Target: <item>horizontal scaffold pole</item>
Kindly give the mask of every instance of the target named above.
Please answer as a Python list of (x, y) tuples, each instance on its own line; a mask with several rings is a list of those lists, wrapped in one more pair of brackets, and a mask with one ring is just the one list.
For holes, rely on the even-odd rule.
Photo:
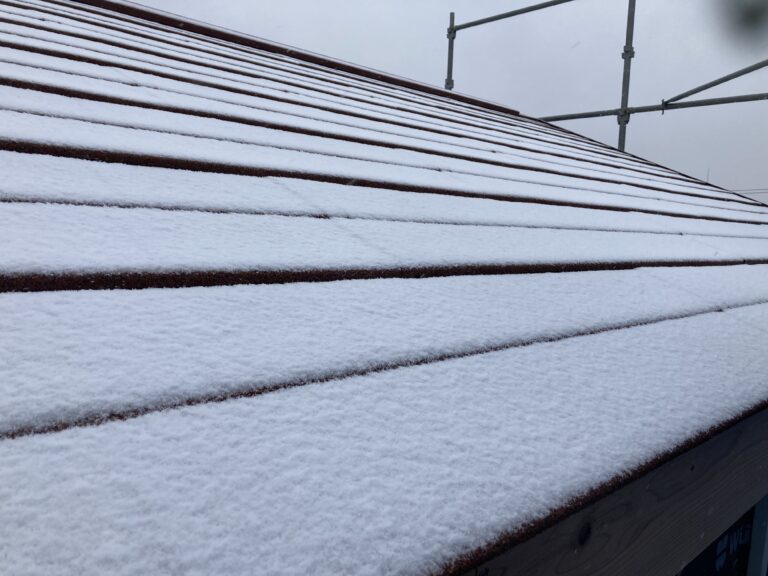
[[(768, 100), (768, 93), (754, 94), (706, 99), (682, 102), (670, 103), (665, 103), (654, 105), (634, 107), (627, 108), (626, 111), (632, 114), (654, 112), (663, 112), (671, 110), (727, 104), (759, 101)], [(617, 116), (623, 112), (621, 108), (614, 109), (595, 111), (580, 113), (556, 115), (539, 118), (544, 121), (552, 122), (612, 116)]]
[(457, 31), (485, 24), (513, 17), (532, 12), (544, 9), (558, 5), (574, 1), (575, 0), (553, 0), (543, 3), (523, 8), (497, 15), (477, 20), (454, 26), (452, 30)]

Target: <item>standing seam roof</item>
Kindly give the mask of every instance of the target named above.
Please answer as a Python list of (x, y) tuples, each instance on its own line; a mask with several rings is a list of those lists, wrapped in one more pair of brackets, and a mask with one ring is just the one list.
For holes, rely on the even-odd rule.
[(14, 574), (35, 574), (54, 564), (64, 574), (114, 573), (417, 574), (460, 573), (758, 409), (768, 401), (765, 348), (768, 311), (768, 209), (758, 202), (491, 103), (127, 3), (102, 0), (0, 0), (0, 343), (0, 556)]

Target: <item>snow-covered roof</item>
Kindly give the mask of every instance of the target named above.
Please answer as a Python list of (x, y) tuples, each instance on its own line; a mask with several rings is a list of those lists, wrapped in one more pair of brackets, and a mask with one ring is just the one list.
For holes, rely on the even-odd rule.
[(760, 203), (496, 105), (118, 2), (54, 0), (1, 0), (0, 10), (0, 564), (10, 574), (410, 574), (458, 572), (599, 494), (602, 487), (620, 484), (768, 401), (768, 209)]

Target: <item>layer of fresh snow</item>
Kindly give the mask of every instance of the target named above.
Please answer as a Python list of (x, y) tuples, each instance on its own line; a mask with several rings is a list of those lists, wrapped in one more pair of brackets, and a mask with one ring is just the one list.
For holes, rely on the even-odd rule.
[[(164, 88), (153, 88), (138, 79), (128, 83), (116, 72), (86, 64), (38, 56), (7, 48), (0, 48), (0, 57), (4, 59), (3, 76), (11, 81), (34, 82), (63, 89), (83, 90), (101, 96), (127, 98), (147, 104), (168, 105), (169, 90), (173, 95), (172, 105), (203, 113), (215, 113), (246, 119), (276, 123), (288, 127), (318, 130), (333, 136), (370, 138), (392, 145), (408, 145), (511, 162), (538, 161), (554, 167), (561, 166), (594, 167), (599, 174), (604, 170), (609, 172), (614, 169), (575, 159), (563, 159), (544, 153), (517, 151), (513, 148), (473, 141), (471, 139), (432, 134), (399, 126), (390, 126), (352, 117), (345, 117), (321, 111), (302, 111), (300, 107), (287, 108), (281, 104), (235, 95), (233, 100), (222, 94), (217, 99), (210, 89), (199, 96), (191, 95), (191, 86), (167, 80)], [(613, 159), (602, 158), (612, 164), (617, 164)], [(57, 72), (52, 66), (65, 71)], [(112, 79), (101, 79), (102, 75)]]
[[(201, 86), (134, 71), (116, 69), (25, 52), (2, 46), (0, 56), (7, 62), (39, 68), (37, 72), (28, 69), (21, 74), (26, 77), (32, 76), (42, 81), (71, 84), (72, 79), (62, 79), (60, 71), (76, 75), (75, 86), (84, 82), (91, 89), (98, 84), (99, 90), (116, 91), (120, 94), (133, 95), (137, 90), (131, 90), (132, 85), (142, 89), (137, 92), (148, 98), (177, 102), (181, 105), (189, 105), (191, 99), (204, 98), (203, 108), (231, 112), (234, 105), (241, 115), (245, 107), (262, 118), (312, 127), (317, 122), (331, 123), (330, 130), (338, 130), (344, 126), (369, 131), (429, 140), (439, 143), (485, 150), (489, 149), (501, 154), (516, 157), (517, 152), (507, 146), (508, 141), (490, 137), (479, 140), (460, 130), (447, 130), (440, 134), (420, 130), (417, 124), (412, 128), (390, 124), (393, 119), (382, 116), (379, 121), (351, 116), (342, 113), (307, 107), (301, 102), (293, 103), (270, 100), (251, 95), (239, 94), (205, 86)], [(532, 150), (541, 150), (543, 160), (550, 158), (545, 153), (552, 151), (601, 161), (620, 162), (608, 154), (591, 153), (563, 146), (543, 145), (533, 140), (525, 139), (516, 143)], [(631, 162), (629, 165), (646, 170), (649, 166)], [(18, 75), (20, 71), (11, 69), (8, 63), (8, 74)], [(110, 84), (104, 85), (105, 79), (110, 79)], [(194, 102), (197, 108), (201, 102)]]
[[(444, 99), (438, 103), (435, 99), (427, 99), (425, 94), (402, 98), (403, 93), (378, 82), (372, 90), (371, 85), (347, 80), (342, 85), (328, 80), (338, 79), (338, 74), (325, 73), (308, 77), (306, 68), (275, 66), (275, 61), (265, 58), (252, 58), (234, 61), (223, 53), (213, 57), (209, 52), (210, 42), (204, 53), (186, 46), (171, 45), (166, 41), (160, 42), (109, 30), (99, 26), (93, 27), (63, 18), (59, 11), (55, 18), (25, 9), (3, 6), (0, 10), (19, 23), (41, 24), (49, 26), (55, 22), (57, 31), (86, 35), (98, 40), (118, 41), (140, 50), (149, 49), (172, 58), (167, 61), (176, 66), (176, 57), (195, 60), (195, 69), (206, 72), (206, 65), (222, 66), (237, 77), (244, 73), (256, 73), (260, 77), (278, 82), (286, 82), (287, 87), (316, 89), (332, 93), (343, 98), (355, 98), (364, 100), (369, 105), (379, 106), (383, 104), (439, 116), (445, 119), (456, 119), (458, 115), (448, 113), (442, 108), (446, 106), (472, 122), (473, 127), (510, 130), (521, 135), (543, 138), (588, 149), (597, 149), (606, 154), (608, 150), (590, 141), (576, 139), (544, 124), (535, 128), (529, 123), (513, 117), (502, 118), (480, 111), (473, 111)], [(123, 55), (130, 53), (122, 50)]]
[(0, 433), (133, 408), (180, 403), (189, 398), (246, 390), (461, 353), (741, 305), (767, 299), (768, 266), (740, 266), (723, 269), (639, 269), (634, 271), (345, 282), (159, 290), (0, 294), (0, 380)]
[(663, 235), (656, 234), (407, 223), (385, 221), (226, 214), (21, 203), (0, 203), (0, 274), (141, 271), (230, 270), (292, 270), (396, 268), (495, 264), (500, 265), (674, 261), (721, 261), (768, 260), (768, 241), (764, 239)]
[(241, 167), (252, 170), (272, 170), (298, 174), (306, 173), (343, 178), (351, 182), (371, 180), (410, 187), (420, 187), (474, 194), (489, 194), (582, 203), (645, 210), (701, 210), (708, 204), (720, 205), (716, 212), (724, 217), (768, 219), (764, 207), (679, 196), (679, 200), (661, 200), (627, 191), (603, 193), (600, 188), (623, 189), (620, 185), (582, 181), (577, 183), (569, 177), (526, 171), (526, 180), (513, 180), (373, 162), (314, 153), (172, 134), (8, 111), (0, 111), (0, 123), (3, 127), (2, 138), (6, 140), (42, 143), (52, 145), (146, 155)]
[[(401, 106), (405, 103), (410, 107), (432, 113), (447, 111), (485, 120), (485, 125), (514, 127), (539, 137), (545, 136), (573, 144), (576, 137), (564, 134), (546, 123), (537, 124), (534, 132), (531, 122), (512, 115), (504, 115), (449, 99), (392, 86), (382, 82), (355, 76), (344, 72), (328, 70), (306, 62), (300, 63), (239, 45), (236, 50), (216, 45), (210, 38), (205, 42), (192, 41), (176, 31), (167, 34), (143, 27), (120, 24), (117, 29), (103, 27), (108, 20), (67, 10), (59, 4), (53, 12), (49, 6), (27, 1), (24, 8), (3, 5), (0, 9), (3, 13), (29, 16), (32, 22), (41, 20), (48, 25), (54, 22), (72, 26), (72, 30), (77, 33), (84, 31), (95, 33), (101, 38), (119, 39), (140, 47), (153, 47), (164, 52), (194, 57), (200, 61), (234, 66), (236, 70), (267, 72), (276, 79), (287, 79), (318, 88), (332, 86), (344, 95), (375, 97), (376, 101), (382, 101)], [(585, 148), (597, 148), (594, 142), (579, 140), (578, 145)], [(617, 152), (600, 146), (602, 154), (616, 156)], [(655, 172), (661, 172), (658, 168), (647, 167)], [(82, 21), (84, 15), (87, 22)]]
[[(159, 63), (175, 66), (192, 64), (192, 69), (204, 74), (211, 73), (218, 76), (223, 70), (228, 78), (271, 85), (276, 81), (290, 92), (327, 99), (328, 94), (346, 99), (352, 106), (359, 107), (361, 101), (368, 110), (390, 106), (398, 112), (422, 112), (426, 114), (423, 118), (437, 118), (450, 121), (458, 118), (431, 103), (425, 106), (422, 102), (410, 100), (406, 104), (400, 99), (389, 97), (384, 90), (359, 89), (348, 84), (340, 86), (336, 83), (290, 73), (284, 69), (278, 70), (264, 62), (251, 62), (234, 61), (187, 49), (180, 50), (166, 43), (141, 40), (129, 34), (116, 34), (103, 28), (94, 29), (58, 17), (54, 19), (39, 16), (26, 10), (3, 6), (0, 11), (17, 24), (49, 27), (56, 22), (55, 30), (64, 34), (54, 36), (65, 42), (70, 42), (70, 35), (83, 35), (97, 42), (91, 46), (106, 49), (99, 41), (116, 42), (129, 49), (118, 48), (120, 55), (133, 57), (152, 62), (159, 56)], [(548, 128), (536, 130), (528, 124), (487, 118), (482, 115), (472, 115), (472, 125), (496, 131), (504, 130), (525, 135), (542, 137), (543, 133), (553, 140), (573, 144), (574, 139)], [(595, 143), (580, 140), (577, 144), (586, 148), (596, 148)], [(148, 50), (153, 53), (147, 57), (144, 50)]]
[[(271, 54), (241, 45), (234, 49), (217, 45), (217, 41), (209, 38), (204, 42), (197, 42), (181, 36), (177, 38), (173, 31), (159, 32), (155, 29), (121, 23), (115, 28), (106, 28), (101, 24), (116, 24), (108, 20), (67, 10), (59, 5), (55, 11), (39, 11), (47, 6), (28, 0), (24, 8), (2, 6), (2, 12), (29, 16), (35, 19), (72, 25), (73, 30), (94, 32), (103, 37), (126, 40), (141, 47), (154, 47), (169, 53), (198, 57), (205, 62), (234, 65), (239, 69), (261, 71), (266, 68), (274, 77), (301, 81), (309, 86), (324, 87), (328, 81), (335, 87), (343, 86), (342, 94), (376, 96), (379, 100), (401, 104), (406, 101), (415, 108), (430, 110), (444, 109), (510, 125), (531, 128), (527, 123), (513, 116), (496, 114), (482, 108), (420, 92), (399, 89), (386, 83), (352, 75), (338, 70), (330, 71), (317, 65), (306, 62), (299, 64), (281, 58), (281, 55)], [(564, 137), (548, 125), (541, 125), (540, 131)]]
[[(80, 87), (102, 94), (113, 94), (157, 102), (172, 102), (184, 106), (224, 113), (244, 114), (289, 125), (296, 125), (309, 127), (324, 126), (329, 133), (363, 133), (377, 138), (388, 139), (406, 138), (439, 146), (452, 146), (467, 150), (491, 151), (502, 156), (519, 157), (515, 149), (500, 143), (476, 139), (460, 134), (435, 134), (425, 131), (317, 109), (214, 89), (132, 71), (128, 71), (26, 52), (8, 47), (0, 47), (0, 58), (4, 63), (4, 77), (35, 81), (62, 87)], [(525, 147), (531, 152), (523, 152), (545, 160), (552, 157), (547, 152), (554, 151), (588, 159), (603, 161), (648, 171), (648, 165), (626, 161), (632, 157), (617, 159), (608, 154), (592, 154), (563, 147), (541, 146), (535, 141), (525, 141)]]
[[(306, 135), (219, 120), (92, 101), (84, 109), (82, 99), (0, 86), (0, 109), (12, 110), (48, 116), (55, 116), (128, 128), (134, 128), (274, 148), (387, 164), (399, 169), (404, 167), (434, 170), (467, 176), (476, 175), (516, 182), (521, 179), (537, 181), (540, 176), (537, 172), (531, 175), (520, 169), (423, 153), (336, 140), (323, 137)], [(552, 166), (534, 159), (517, 160), (513, 163), (536, 169), (554, 169), (581, 176), (611, 178), (623, 182), (662, 187), (670, 193), (651, 190), (631, 191), (631, 187), (621, 186), (620, 190), (632, 195), (715, 207), (742, 208), (742, 204), (734, 204), (733, 200), (743, 200), (731, 194), (708, 192), (693, 189), (675, 182), (654, 180), (635, 176), (626, 171), (622, 174), (604, 174), (595, 168), (568, 168)], [(679, 191), (696, 194), (697, 196), (680, 196)], [(574, 181), (573, 186), (585, 186), (583, 182)]]
[[(530, 521), (767, 399), (768, 265), (638, 269), (626, 271), (325, 282), (180, 289), (0, 293), (0, 444), (0, 572), (19, 576), (45, 574), (410, 574), (427, 572)], [(764, 226), (538, 204), (550, 201), (768, 223), (768, 211), (700, 182), (687, 182), (664, 169), (555, 128), (258, 51), (133, 22), (157, 41), (99, 27), (65, 18), (73, 2), (29, 3), (59, 10), (55, 16), (4, 4), (0, 29), (3, 82), (29, 82), (233, 117), (228, 122), (0, 87), (0, 139), (4, 145), (42, 144), (210, 163), (201, 173), (0, 151), (0, 275), (212, 271), (297, 271), (517, 264), (768, 261), (768, 232)], [(133, 410), (153, 413), (124, 421), (39, 435), (43, 428)], [(516, 197), (535, 203), (514, 203), (371, 187), (376, 182), (442, 192)], [(292, 389), (183, 409), (178, 406), (213, 397), (251, 393), (290, 384)], [(247, 119), (322, 132), (328, 138), (248, 126)], [(543, 168), (628, 182), (615, 184), (535, 172)], [(235, 176), (212, 172), (229, 166), (291, 177)], [(404, 150), (405, 146), (473, 157), (464, 161)], [(348, 143), (337, 137), (374, 139), (394, 148)], [(481, 160), (521, 163), (533, 170), (495, 167)], [(165, 52), (153, 56), (133, 49), (150, 45)], [(99, 41), (109, 37), (131, 45), (121, 49)], [(62, 34), (41, 31), (33, 26), (57, 26)], [(23, 49), (60, 51), (62, 58)], [(348, 185), (314, 181), (341, 177)], [(132, 208), (73, 204), (129, 204)], [(249, 65), (229, 58), (249, 54)], [(213, 58), (228, 71), (207, 67)], [(94, 35), (92, 42), (65, 33)], [(83, 55), (102, 65), (76, 61)], [(647, 190), (656, 183), (670, 192)]]
[[(429, 106), (431, 110), (442, 109), (469, 114), (499, 123), (530, 130), (535, 126), (535, 134), (539, 136), (544, 134), (572, 143), (575, 139), (580, 147), (598, 149), (604, 156), (614, 156), (617, 161), (638, 164), (637, 160), (629, 156), (621, 155), (618, 151), (592, 141), (580, 139), (574, 135), (564, 133), (553, 126), (527, 118), (497, 112), (472, 104), (389, 84), (385, 82), (359, 76), (346, 71), (331, 70), (318, 64), (297, 60), (289, 56), (234, 44), (182, 30), (166, 28), (162, 30), (133, 18), (129, 24), (124, 17), (118, 24), (107, 14), (106, 18), (89, 13), (69, 10), (59, 3), (53, 12), (47, 10), (43, 18), (52, 22), (51, 14), (57, 17), (72, 15), (79, 16), (76, 26), (97, 31), (102, 35), (125, 38), (160, 47), (167, 51), (171, 47), (189, 54), (202, 55), (203, 62), (209, 60), (213, 51), (223, 61), (232, 61), (232, 55), (237, 57), (236, 66), (258, 69), (264, 66), (276, 67), (282, 73), (293, 74), (302, 78), (309, 76), (316, 80), (340, 81), (346, 90), (357, 88), (364, 92), (373, 91), (377, 98), (400, 102), (420, 103)], [(26, 7), (51, 8), (33, 0), (26, 0)], [(672, 173), (665, 168), (645, 164), (647, 168), (655, 172)], [(102, 28), (103, 23), (117, 24), (118, 30)], [(137, 40), (136, 32), (142, 35), (141, 40)], [(22, 10), (26, 14), (35, 13), (30, 10)]]
[[(31, 46), (55, 46), (59, 50), (73, 55), (82, 54), (117, 65), (128, 65), (149, 72), (165, 72), (193, 80), (200, 80), (218, 85), (233, 86), (252, 92), (256, 95), (277, 96), (302, 105), (329, 107), (338, 111), (356, 112), (375, 118), (404, 121), (414, 126), (440, 129), (500, 140), (517, 141), (531, 140), (545, 135), (527, 129), (508, 129), (498, 122), (487, 128), (479, 122), (456, 122), (456, 116), (446, 115), (445, 119), (433, 118), (406, 110), (400, 111), (384, 107), (373, 98), (371, 104), (361, 103), (342, 95), (326, 94), (300, 87), (290, 86), (283, 81), (255, 78), (239, 73), (216, 70), (202, 64), (187, 63), (159, 55), (147, 54), (98, 42), (10, 23), (0, 23), (0, 36)], [(556, 144), (600, 150), (603, 148), (586, 141), (574, 141), (562, 135), (550, 134), (549, 138)]]
[[(482, 163), (483, 159), (495, 162), (504, 161), (495, 154), (474, 154), (481, 162), (331, 139), (324, 137), (305, 135), (298, 136), (294, 133), (232, 122), (141, 108), (90, 101), (86, 109), (81, 99), (66, 97), (30, 90), (21, 90), (10, 87), (0, 87), (0, 109), (12, 110), (102, 123), (131, 128), (136, 128), (272, 147), (304, 151), (319, 154), (377, 162), (398, 166), (436, 170), (468, 175), (472, 174), (509, 180), (532, 179), (518, 168)], [(648, 190), (635, 191), (633, 195), (670, 200), (678, 200), (710, 206), (723, 206), (722, 201), (743, 200), (730, 194), (706, 191), (672, 181), (636, 175), (628, 171), (609, 171), (595, 165), (588, 167), (574, 167), (555, 164), (524, 156), (505, 161), (510, 163), (535, 169), (549, 169), (582, 176), (613, 179), (621, 182), (660, 187), (671, 192)], [(679, 196), (680, 191), (695, 194), (702, 197)], [(437, 147), (437, 151), (455, 153), (451, 148)], [(584, 186), (583, 182), (574, 181), (575, 186)], [(621, 187), (628, 193), (632, 188)]]
[[(722, 235), (757, 237), (768, 237), (768, 226), (660, 216), (638, 213), (572, 208), (531, 203), (516, 203), (430, 194), (412, 193), (293, 179), (268, 177), (259, 178), (98, 162), (76, 159), (0, 151), (0, 164), (6, 171), (0, 184), (0, 200), (22, 200), (52, 202), (74, 202), (203, 210), (236, 211), (298, 215), (330, 216), (486, 225), (508, 225), (534, 227), (556, 227), (679, 234)], [(709, 215), (716, 215), (715, 210), (703, 209)]]
[(421, 574), (528, 521), (543, 516), (572, 498), (768, 398), (767, 306), (760, 306), (620, 331), (304, 387), (253, 398), (167, 412), (96, 427), (0, 442), (0, 558), (7, 573), (22, 576), (49, 573), (88, 575), (184, 574), (359, 575)]

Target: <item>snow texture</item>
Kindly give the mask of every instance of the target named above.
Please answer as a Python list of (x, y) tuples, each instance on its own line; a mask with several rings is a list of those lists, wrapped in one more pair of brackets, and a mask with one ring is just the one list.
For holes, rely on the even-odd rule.
[(8, 573), (20, 576), (44, 573), (137, 575), (146, 573), (376, 575), (427, 573), (460, 554), (547, 513), (585, 491), (644, 462), (768, 397), (766, 305), (377, 374), (268, 394), (264, 396), (162, 413), (127, 421), (0, 443), (0, 556)]
[(383, 189), (272, 177), (259, 178), (98, 162), (0, 151), (0, 163), (8, 169), (0, 185), (0, 199), (48, 202), (91, 203), (97, 205), (146, 206), (173, 209), (227, 211), (291, 215), (324, 216), (463, 224), (563, 228), (684, 234), (768, 237), (768, 227), (688, 218), (677, 218), (636, 213), (586, 209), (576, 210), (567, 207), (456, 197), (433, 194), (413, 194)]
[[(68, 35), (38, 30), (21, 25), (0, 23), (0, 36), (14, 43), (32, 47), (48, 47), (73, 56), (84, 55), (114, 65), (128, 66), (150, 74), (159, 72), (168, 73), (190, 80), (198, 80), (217, 87), (235, 87), (255, 96), (274, 97), (303, 106), (327, 107), (340, 113), (358, 112), (372, 118), (390, 121), (401, 120), (415, 126), (437, 128), (466, 134), (520, 142), (531, 138), (536, 132), (524, 128), (518, 132), (506, 129), (501, 122), (495, 122), (491, 128), (484, 129), (476, 122), (457, 122), (453, 119), (442, 119), (382, 107), (376, 103), (369, 105), (362, 104), (346, 96), (341, 98), (289, 85), (283, 81), (276, 82), (265, 79), (255, 79), (241, 73), (230, 73), (213, 69), (208, 66), (186, 63), (160, 55), (150, 55)], [(556, 133), (549, 137), (555, 143), (563, 144), (573, 140)], [(606, 149), (582, 140), (578, 144), (585, 148)]]
[[(577, 497), (768, 400), (768, 227), (767, 207), (544, 123), (260, 49), (247, 48), (69, 2), (29, 0), (0, 5), (0, 278), (43, 274), (54, 288), (56, 276), (101, 273), (289, 272), (430, 269), (470, 275), (483, 265), (636, 267), (630, 270), (385, 279), (167, 289), (0, 292), (0, 572), (16, 575), (176, 574), (363, 575), (425, 574), (547, 514)], [(86, 427), (111, 414), (128, 418)]]
[[(717, 207), (717, 215), (730, 218), (765, 217), (765, 207), (684, 196), (666, 200), (653, 197), (653, 191), (639, 189), (625, 190), (629, 186), (583, 180), (575, 181), (567, 176), (524, 171), (524, 178), (505, 178), (390, 164), (296, 150), (130, 128), (10, 111), (0, 111), (4, 140), (30, 142), (83, 149), (91, 149), (217, 164), (230, 167), (244, 167), (250, 170), (282, 171), (287, 173), (319, 175), (341, 178), (351, 183), (374, 180), (391, 184), (476, 194), (489, 194), (564, 202), (575, 201), (605, 206), (651, 210), (673, 210), (680, 207), (699, 209)], [(604, 192), (610, 188), (624, 192)], [(578, 201), (574, 197), (574, 190), (578, 191)]]
[[(136, 80), (126, 84), (125, 72), (112, 77), (123, 85), (116, 88), (103, 80), (111, 75), (107, 68), (82, 63), (74, 63), (53, 59), (55, 68), (69, 72), (76, 77), (39, 68), (41, 56), (31, 58), (18, 51), (5, 48), (0, 54), (7, 54), (12, 62), (24, 63), (34, 68), (8, 65), (8, 72), (15, 78), (33, 79), (68, 87), (96, 89), (99, 94), (118, 93), (121, 97), (130, 96), (144, 100), (168, 103), (168, 95), (163, 93), (167, 89), (174, 89), (173, 104), (189, 106), (198, 110), (228, 112), (273, 121), (295, 127), (316, 128), (320, 125), (326, 131), (350, 135), (366, 133), (357, 129), (339, 131), (338, 125), (358, 125), (374, 132), (374, 136), (381, 141), (396, 143), (405, 139), (382, 137), (382, 130), (390, 133), (393, 129), (422, 141), (426, 138), (437, 143), (438, 149), (466, 148), (472, 140), (465, 130), (450, 132), (436, 136), (428, 131), (418, 130), (419, 124), (414, 124), (416, 130), (374, 122), (316, 108), (307, 108), (304, 101), (289, 104), (219, 91), (135, 72), (127, 73)], [(482, 153), (481, 157), (502, 159), (508, 155), (510, 160), (536, 167), (549, 165), (556, 169), (562, 162), (552, 165), (553, 157), (545, 154), (537, 157), (513, 152), (505, 146), (506, 140), (484, 138), (479, 144), (492, 152), (491, 156)], [(709, 187), (685, 185), (667, 179), (666, 185), (679, 190), (693, 189), (713, 197), (727, 198), (728, 195)], [(581, 150), (562, 146), (542, 148), (542, 152), (553, 151), (567, 153), (572, 157), (591, 157)], [(577, 173), (597, 175), (606, 169), (581, 161), (582, 169), (570, 170)], [(219, 103), (223, 96), (230, 101), (234, 97), (248, 107)], [(536, 141), (526, 139), (525, 147), (537, 149)], [(624, 179), (631, 179), (634, 172), (616, 172)], [(617, 162), (606, 154), (594, 157), (604, 161)], [(652, 166), (641, 166), (643, 172), (652, 171)], [(254, 115), (251, 109), (256, 103), (258, 112)], [(570, 166), (578, 166), (579, 162), (570, 161)], [(492, 141), (498, 141), (501, 146), (494, 146)], [(159, 90), (159, 94), (153, 97), (152, 93)], [(50, 66), (49, 58), (43, 60)], [(454, 144), (446, 147), (446, 142)]]
[[(37, 13), (6, 6), (3, 12), (14, 17), (13, 22), (39, 24), (44, 19), (44, 25), (57, 22), (56, 30), (86, 37), (98, 41), (94, 46), (105, 48), (97, 43), (103, 39), (133, 48), (152, 51), (156, 55), (171, 56), (170, 63), (176, 64), (179, 58), (188, 62), (193, 59), (195, 64), (206, 63), (195, 68), (203, 73), (207, 72), (205, 64), (239, 74), (253, 74), (257, 77), (283, 83), (291, 87), (306, 88), (336, 95), (355, 101), (363, 101), (369, 104), (395, 106), (402, 110), (404, 100), (408, 103), (408, 109), (428, 114), (433, 117), (442, 115), (445, 108), (472, 116), (475, 125), (497, 130), (501, 127), (513, 126), (522, 134), (539, 136), (545, 132), (555, 141), (566, 142), (572, 138), (545, 125), (533, 130), (529, 124), (517, 118), (500, 118), (478, 109), (472, 110), (444, 100), (437, 107), (434, 99), (429, 101), (417, 93), (403, 99), (403, 95), (380, 83), (376, 85), (375, 96), (371, 90), (371, 86), (354, 80), (345, 82), (340, 86), (337, 78), (325, 73), (308, 76), (306, 69), (298, 69), (294, 66), (278, 66), (263, 57), (254, 62), (253, 58), (242, 59), (242, 53), (237, 61), (227, 58), (211, 57), (209, 44), (204, 51), (177, 48), (169, 46), (167, 38), (164, 42), (148, 41), (144, 38), (137, 40), (136, 36), (121, 33), (107, 32), (102, 28), (87, 26), (61, 18), (42, 17)], [(586, 148), (596, 147), (594, 143), (581, 141), (581, 145)], [(131, 54), (122, 50), (121, 54)]]
[(0, 272), (7, 274), (51, 274), (81, 272), (228, 270), (293, 271), (297, 270), (402, 268), (440, 266), (572, 264), (585, 263), (627, 263), (664, 262), (768, 260), (767, 239), (688, 236), (528, 228), (419, 224), (398, 222), (187, 212), (41, 204), (0, 203), (0, 244), (6, 248), (0, 255)]
[[(496, 154), (515, 154), (509, 146), (510, 142), (484, 138), (479, 140), (459, 131), (436, 135), (418, 128), (376, 121), (318, 108), (308, 108), (300, 104), (287, 103), (196, 85), (130, 70), (119, 70), (93, 64), (34, 54), (8, 47), (0, 47), (0, 57), (5, 63), (4, 72), (9, 78), (30, 81), (39, 81), (62, 88), (84, 88), (102, 94), (143, 99), (156, 103), (172, 103), (197, 109), (223, 113), (246, 114), (253, 118), (275, 121), (294, 126), (313, 128), (321, 126), (330, 133), (365, 134), (374, 136), (384, 141), (395, 141), (386, 136), (404, 137), (443, 146), (447, 144), (466, 149), (490, 151)], [(613, 164), (660, 174), (665, 171), (624, 156), (615, 157), (609, 149), (600, 154), (579, 148), (542, 144), (534, 140), (523, 140), (515, 145), (524, 145), (524, 149), (545, 154), (552, 151), (569, 154), (570, 158), (596, 159)]]
[(596, 272), (516, 277), (502, 276), (370, 281), (161, 290), (8, 294), (0, 296), (0, 433), (138, 408), (183, 403), (185, 399), (252, 390), (381, 367), (482, 350), (747, 304), (768, 298), (763, 287), (768, 283), (768, 266), (732, 266), (726, 275), (715, 269), (643, 269), (626, 272)]
[[(299, 138), (293, 133), (206, 118), (188, 117), (181, 121), (181, 117), (174, 113), (96, 102), (91, 102), (85, 111), (80, 99), (0, 86), (0, 106), (5, 109), (107, 123), (120, 126), (177, 133), (221, 140), (229, 140), (277, 148), (298, 149), (315, 153), (374, 161), (392, 164), (470, 174), (479, 172), (474, 161), (416, 152), (404, 153), (400, 150), (362, 144), (330, 140), (326, 137), (304, 135)], [(650, 197), (675, 200), (675, 192), (686, 192), (709, 198), (732, 200), (730, 195), (662, 178), (634, 174), (625, 170), (603, 168), (599, 166), (574, 166), (561, 162), (553, 162), (550, 156), (546, 161), (526, 155), (512, 155), (506, 160), (496, 153), (470, 153), (473, 158), (486, 163), (482, 168), (482, 175), (509, 179), (514, 172), (509, 167), (493, 165), (500, 162), (534, 169), (551, 170), (582, 176), (607, 178), (621, 182), (655, 186), (668, 190), (672, 193), (646, 192)], [(413, 143), (431, 151), (467, 155), (467, 151), (460, 148)], [(383, 139), (379, 137), (378, 141), (390, 144), (408, 144), (408, 140), (401, 138)], [(302, 129), (314, 128), (315, 122), (309, 121), (303, 123), (294, 122), (288, 125)], [(78, 82), (70, 81), (70, 85), (82, 89)], [(356, 132), (345, 131), (341, 135), (352, 136)], [(132, 89), (122, 90), (123, 97)], [(201, 110), (199, 103), (193, 110)], [(524, 173), (516, 178), (527, 178)], [(138, 101), (147, 102), (145, 96)]]

